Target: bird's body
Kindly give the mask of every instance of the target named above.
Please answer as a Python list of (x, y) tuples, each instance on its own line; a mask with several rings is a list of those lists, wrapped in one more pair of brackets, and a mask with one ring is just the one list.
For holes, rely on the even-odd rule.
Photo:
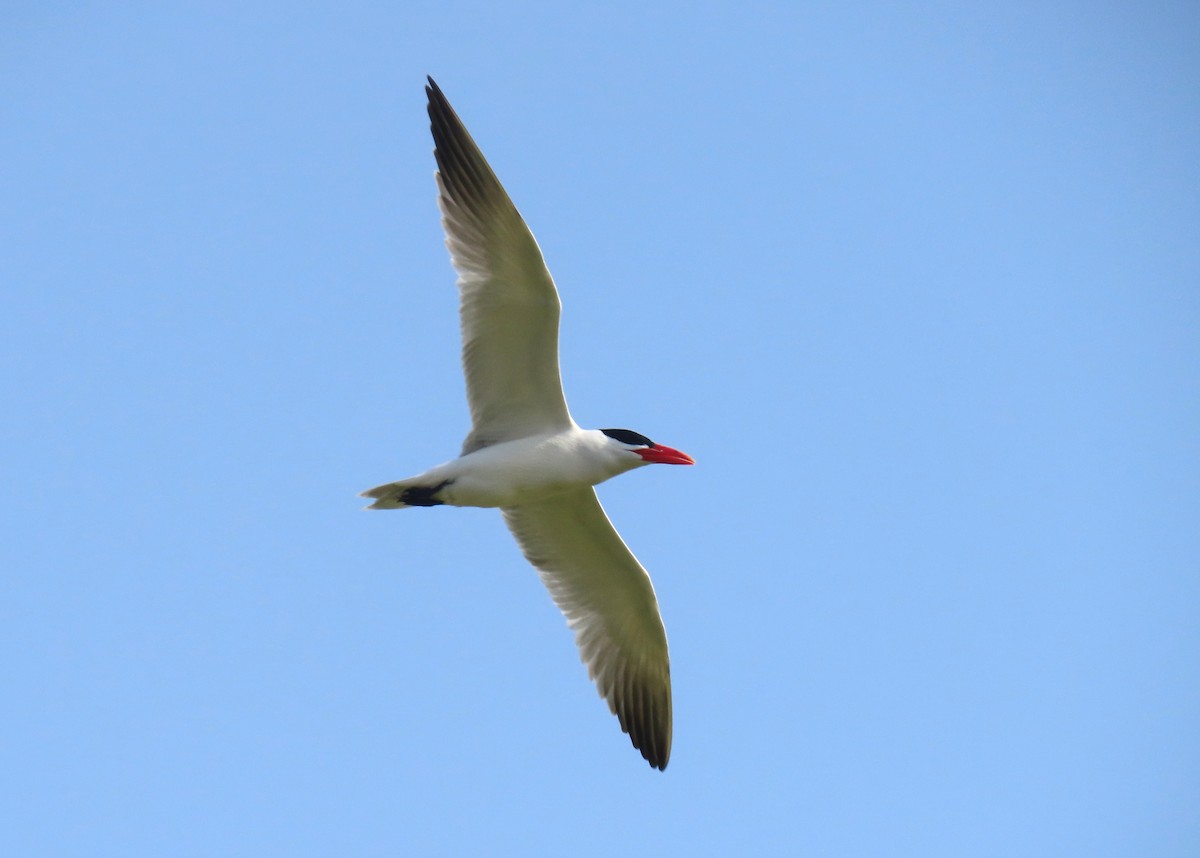
[(649, 577), (607, 519), (592, 487), (617, 475), (651, 463), (692, 464), (691, 457), (626, 429), (582, 429), (572, 420), (562, 391), (557, 348), (560, 299), (534, 238), (467, 131), (431, 78), (427, 90), (438, 171), (439, 207), (460, 290), (463, 361), (473, 425), (459, 457), (413, 477), (364, 491), (375, 509), (446, 505), (501, 508), (508, 526), (567, 619), (592, 679), (634, 744), (653, 767), (666, 768), (670, 753), (672, 726), (670, 676), (666, 637)]
[[(593, 486), (645, 463), (612, 446), (600, 431), (572, 427), (566, 430), (530, 436), (487, 446), (439, 465), (415, 477), (372, 489), (369, 496), (378, 498), (372, 508), (397, 508), (413, 505), (445, 505), (471, 507), (508, 507), (545, 500), (557, 494), (584, 486)], [(404, 503), (404, 494), (415, 488), (439, 487), (431, 504)]]

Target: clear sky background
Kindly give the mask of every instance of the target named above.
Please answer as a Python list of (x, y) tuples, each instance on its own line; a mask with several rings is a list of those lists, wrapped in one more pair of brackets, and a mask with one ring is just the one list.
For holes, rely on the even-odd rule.
[[(0, 853), (9, 856), (781, 855), (858, 856), (1198, 856), (1200, 840), (1200, 12), (1190, 3), (639, 3), (6, 3), (0, 28), (0, 390), (0, 690)], [(366, 514), (356, 492), (453, 457), (466, 431), (453, 277), (438, 225), (423, 81), (428, 72), (444, 87), (537, 235), (564, 297), (562, 360), (571, 409), (584, 426), (627, 426), (696, 456), (695, 468), (648, 468), (601, 487), (602, 502), (655, 581), (671, 643), (675, 710), (674, 754), (665, 774), (647, 768), (587, 681), (565, 625), (493, 511), (440, 509)]]

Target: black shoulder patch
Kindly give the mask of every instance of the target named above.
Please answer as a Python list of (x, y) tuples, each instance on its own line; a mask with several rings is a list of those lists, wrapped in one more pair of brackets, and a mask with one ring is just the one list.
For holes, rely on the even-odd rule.
[(646, 437), (636, 432), (625, 429), (616, 429), (610, 428), (599, 430), (604, 434), (609, 437), (622, 443), (635, 446), (640, 446), (653, 447), (654, 445), (652, 441)]

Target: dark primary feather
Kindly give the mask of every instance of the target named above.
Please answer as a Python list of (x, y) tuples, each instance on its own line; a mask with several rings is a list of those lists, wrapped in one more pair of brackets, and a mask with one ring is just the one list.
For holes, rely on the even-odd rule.
[(435, 143), (435, 158), (449, 197), (458, 204), (466, 207), (478, 218), (483, 219), (505, 203), (513, 205), (468, 132), (435, 82), (430, 78), (426, 88), (431, 128)]

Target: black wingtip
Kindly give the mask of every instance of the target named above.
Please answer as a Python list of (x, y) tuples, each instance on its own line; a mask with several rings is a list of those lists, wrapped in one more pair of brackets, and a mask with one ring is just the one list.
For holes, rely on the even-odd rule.
[(670, 753), (669, 745), (664, 751), (657, 746), (657, 742), (652, 743), (654, 744), (638, 748), (644, 758), (651, 767), (660, 771), (665, 771), (668, 764)]
[(428, 103), (427, 110), (435, 126), (439, 121), (436, 113), (448, 114), (453, 117), (453, 121), (461, 123), (443, 92), (431, 76), (427, 76), (427, 84), (425, 88)]
[(671, 707), (670, 690), (668, 685), (664, 695), (656, 700), (642, 699), (642, 705), (630, 708), (618, 706), (614, 711), (621, 725), (622, 731), (626, 733), (632, 745), (652, 768), (665, 772), (671, 753)]

